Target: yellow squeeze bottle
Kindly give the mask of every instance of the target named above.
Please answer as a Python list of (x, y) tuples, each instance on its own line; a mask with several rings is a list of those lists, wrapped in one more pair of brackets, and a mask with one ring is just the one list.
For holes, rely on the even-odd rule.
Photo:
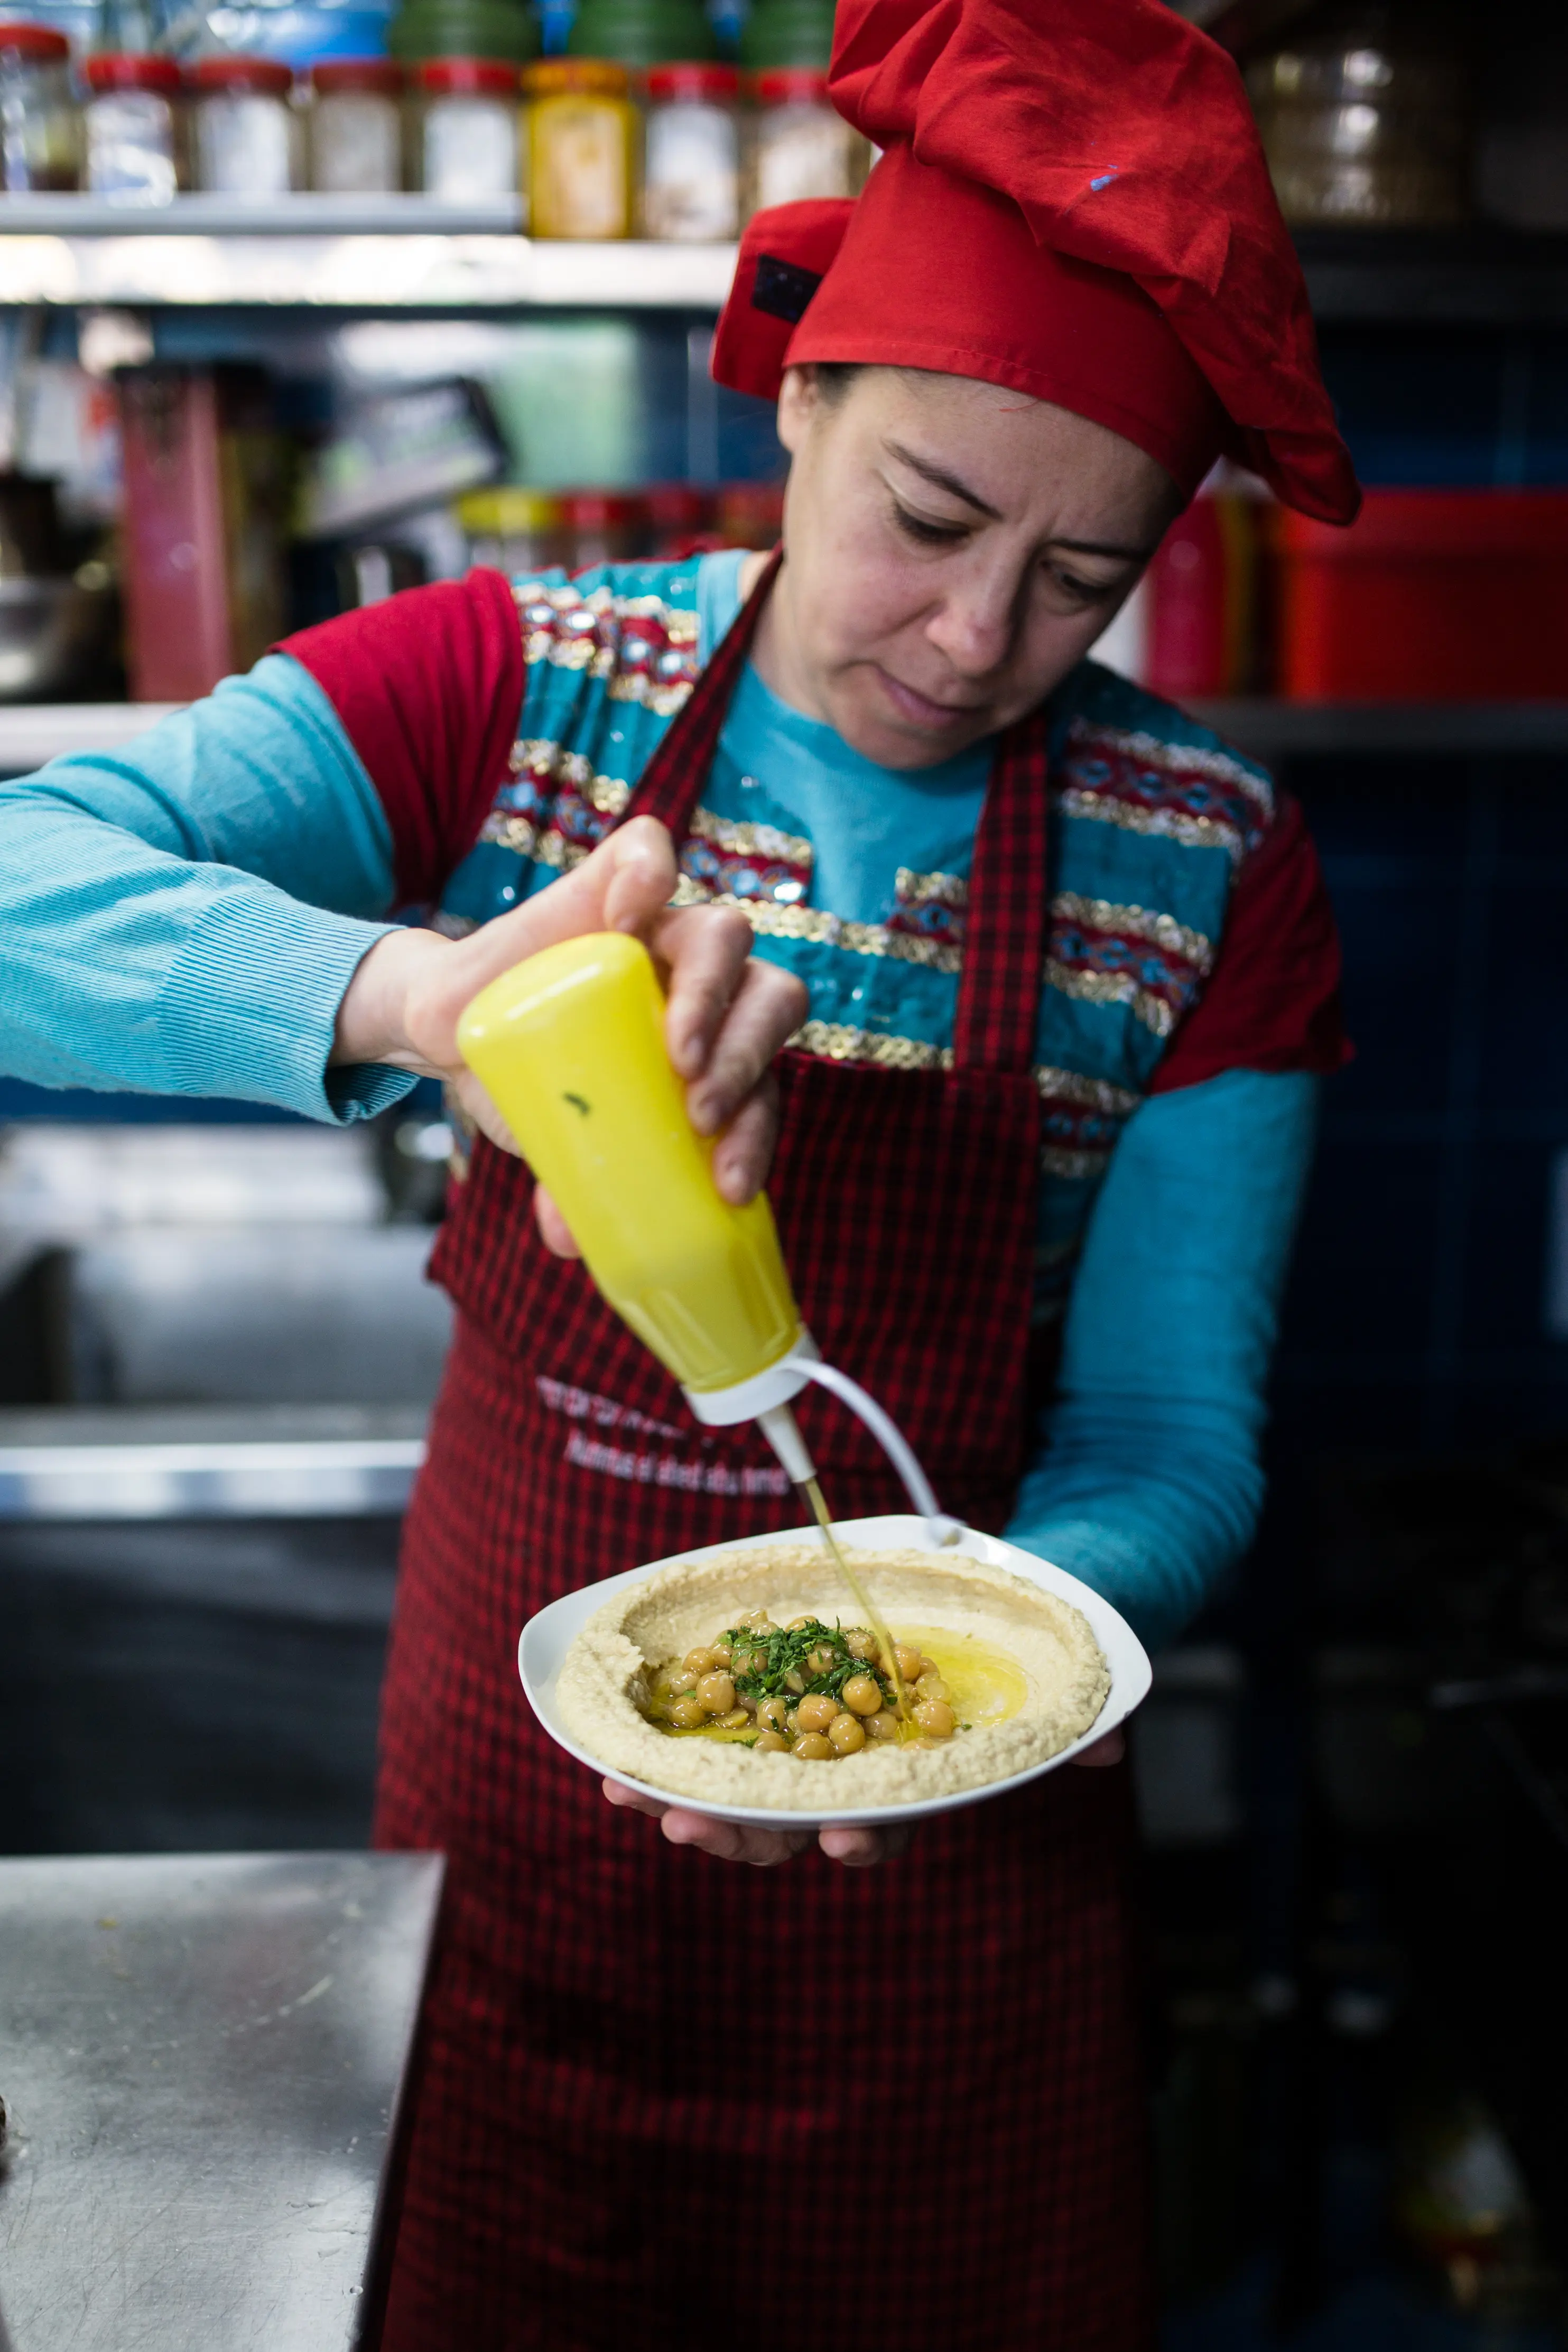
[(712, 1178), (713, 1144), (694, 1130), (664, 1039), (664, 1000), (647, 950), (626, 934), (602, 933), (570, 940), (532, 956), (483, 989), (458, 1021), (458, 1048), (505, 1118), (525, 1158), (560, 1206), (599, 1291), (681, 1383), (698, 1419), (719, 1426), (758, 1417), (793, 1478), (810, 1475), (810, 1465), (784, 1406), (808, 1381), (791, 1357), (817, 1355), (799, 1316), (766, 1195), (739, 1209), (724, 1201)]

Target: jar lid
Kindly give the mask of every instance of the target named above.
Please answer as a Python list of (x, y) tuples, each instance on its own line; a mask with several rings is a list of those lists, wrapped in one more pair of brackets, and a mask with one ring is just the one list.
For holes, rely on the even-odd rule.
[(318, 94), (364, 93), (397, 97), (402, 89), (402, 68), (392, 59), (382, 58), (343, 58), (319, 60), (310, 67), (309, 81)]
[(560, 520), (560, 500), (550, 492), (516, 485), (503, 485), (467, 493), (457, 500), (455, 509), (459, 522), (470, 532), (541, 531), (557, 527)]
[(28, 58), (41, 63), (64, 61), (69, 55), (69, 43), (65, 36), (52, 29), (30, 23), (0, 21), (0, 51)]
[(95, 91), (131, 89), (152, 91), (172, 98), (180, 95), (183, 83), (180, 67), (171, 58), (139, 53), (108, 52), (90, 55), (83, 62), (82, 70), (89, 87)]
[(646, 69), (645, 89), (650, 99), (680, 101), (732, 101), (738, 96), (739, 76), (737, 68), (722, 64), (693, 61), (662, 65)]
[(638, 494), (591, 489), (559, 493), (559, 519), (570, 528), (584, 529), (628, 524), (643, 520), (645, 510), (643, 500)]
[(516, 97), (519, 90), (519, 69), (516, 65), (491, 58), (455, 58), (423, 59), (413, 68), (419, 88), (435, 94), (502, 94)]
[(756, 73), (753, 84), (756, 98), (762, 103), (796, 102), (829, 103), (829, 77), (825, 71), (809, 68), (791, 67), (767, 68)]
[(698, 529), (707, 520), (713, 499), (712, 489), (703, 485), (684, 481), (650, 484), (642, 494), (650, 516), (657, 526), (666, 529)]
[(558, 57), (537, 62), (526, 69), (525, 81), (530, 96), (538, 97), (566, 94), (591, 94), (622, 97), (629, 93), (630, 77), (626, 68), (608, 60)]
[(286, 98), (293, 87), (291, 68), (275, 59), (226, 54), (200, 58), (191, 70), (191, 80), (197, 91), (242, 90)]

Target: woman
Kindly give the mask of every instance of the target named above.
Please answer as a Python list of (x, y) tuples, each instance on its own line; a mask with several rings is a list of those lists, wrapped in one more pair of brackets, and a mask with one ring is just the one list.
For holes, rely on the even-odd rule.
[[(598, 869), (578, 862), (629, 815), (658, 818), (679, 845), (681, 901), (744, 909), (760, 958), (800, 977), (810, 1001), (786, 1060), (773, 1195), (804, 1312), (825, 1351), (875, 1390), (912, 1436), (946, 1507), (1071, 1567), (1166, 1639), (1247, 1542), (1258, 1506), (1262, 1384), (1311, 1128), (1314, 1076), (1341, 1059), (1333, 931), (1299, 813), (1209, 732), (1085, 659), (1177, 510), (1225, 450), (1306, 511), (1349, 520), (1357, 492), (1318, 376), (1300, 278), (1229, 62), (1157, 0), (840, 0), (835, 101), (884, 151), (857, 205), (796, 205), (751, 224), (715, 352), (722, 380), (775, 396), (790, 465), (782, 562), (724, 557), (515, 585), (483, 572), (312, 630), (120, 761), (66, 761), (5, 793), (7, 1050), (26, 1076), (256, 1094), (340, 1118), (393, 1098), (403, 1069), (450, 1061), (451, 991), (426, 1031), (407, 1011), (422, 960), (476, 952)], [(794, 1503), (755, 1433), (697, 1431), (669, 1380), (535, 1231), (527, 1171), (481, 1134), (433, 1261), (460, 1314), (409, 1528), (385, 1703), (379, 1837), (450, 1854), (449, 1896), (387, 2334), (398, 2352), (822, 2335), (925, 2347), (1124, 2352), (1150, 2330), (1124, 1773), (1069, 1771), (957, 1816), (902, 1849), (869, 1832), (804, 1841), (605, 1802), (528, 1719), (510, 1666), (519, 1622), (549, 1597), (639, 1560), (791, 1521)], [(840, 1516), (900, 1507), (886, 1468), (856, 1427), (818, 1399), (801, 1415)], [(440, 940), (355, 927), (392, 905), (430, 905)], [(750, 1024), (710, 1121), (745, 1094), (772, 1001)], [(762, 1108), (731, 1185), (755, 1177)]]

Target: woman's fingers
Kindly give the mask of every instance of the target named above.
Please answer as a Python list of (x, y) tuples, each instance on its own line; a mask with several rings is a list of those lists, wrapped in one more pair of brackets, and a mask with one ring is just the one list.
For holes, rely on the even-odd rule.
[(734, 908), (691, 908), (665, 910), (653, 926), (651, 943), (660, 965), (666, 992), (665, 1041), (672, 1064), (680, 1076), (693, 1080), (705, 1073), (717, 1035), (740, 987), (752, 943), (751, 929), (743, 914)]
[(821, 1849), (828, 1858), (848, 1868), (868, 1868), (895, 1858), (906, 1852), (914, 1833), (913, 1828), (865, 1829), (843, 1827), (823, 1829), (818, 1837)]
[(551, 1194), (540, 1184), (535, 1189), (534, 1210), (541, 1238), (553, 1255), (564, 1259), (579, 1258), (581, 1254), (565, 1219)]
[(660, 1821), (664, 1835), (672, 1844), (690, 1846), (722, 1860), (745, 1863), (757, 1867), (773, 1867), (794, 1857), (810, 1843), (810, 1832), (774, 1832), (721, 1821), (696, 1811), (674, 1808), (607, 1779), (602, 1784), (603, 1796), (613, 1805), (643, 1813)]
[(715, 1184), (723, 1198), (737, 1206), (744, 1206), (762, 1188), (771, 1164), (778, 1131), (779, 1109), (777, 1082), (769, 1073), (765, 1077), (718, 1139), (712, 1163)]
[(1094, 1768), (1112, 1766), (1120, 1762), (1125, 1752), (1125, 1738), (1122, 1731), (1118, 1729), (1108, 1733), (1071, 1761), (1078, 1766)]
[(810, 1003), (804, 984), (797, 977), (761, 959), (743, 960), (731, 988), (727, 1009), (707, 1046), (704, 1066), (687, 1090), (687, 1112), (699, 1133), (714, 1134), (737, 1117), (790, 1035), (805, 1019)]

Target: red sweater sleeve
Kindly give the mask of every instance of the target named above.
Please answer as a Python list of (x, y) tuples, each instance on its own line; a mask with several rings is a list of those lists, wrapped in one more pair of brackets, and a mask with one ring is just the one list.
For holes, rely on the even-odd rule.
[(298, 633), (276, 647), (299, 662), (327, 694), (375, 786), (392, 835), (398, 904), (425, 906), (437, 899), (448, 876), (472, 847), (507, 771), (524, 698), (524, 658), (518, 619), (507, 583), (498, 572), (476, 570), (464, 581), (414, 589)]
[(1181, 1024), (1153, 1077), (1151, 1091), (1160, 1093), (1193, 1085), (1229, 1068), (1330, 1073), (1349, 1059), (1353, 1050), (1343, 1030), (1339, 994), (1341, 959), (1336, 928), (1319, 862), (1298, 802), (1281, 793), (1270, 828), (1242, 866), (1234, 887), (1215, 971), (1196, 1007)]

